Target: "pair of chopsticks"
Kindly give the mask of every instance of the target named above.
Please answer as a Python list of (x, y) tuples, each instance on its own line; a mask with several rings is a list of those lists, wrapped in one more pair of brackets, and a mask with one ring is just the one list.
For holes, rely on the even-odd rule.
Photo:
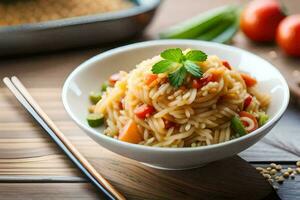
[(101, 175), (96, 171), (93, 167), (80, 153), (72, 144), (66, 137), (58, 128), (54, 123), (41, 108), (29, 93), (25, 87), (16, 76), (10, 78), (6, 77), (2, 80), (17, 99), (22, 105), (40, 125), (71, 160), (86, 176), (96, 187), (102, 191), (106, 199), (115, 200), (125, 200), (125, 197), (121, 194)]

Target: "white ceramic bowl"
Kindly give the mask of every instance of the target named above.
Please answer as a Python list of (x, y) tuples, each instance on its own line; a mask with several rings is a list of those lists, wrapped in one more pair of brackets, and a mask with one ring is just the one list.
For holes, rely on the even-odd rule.
[[(258, 141), (272, 129), (285, 111), (289, 101), (289, 90), (286, 81), (277, 69), (269, 63), (261, 58), (249, 52), (233, 47), (216, 43), (188, 40), (158, 40), (133, 44), (110, 50), (100, 54), (88, 60), (75, 69), (68, 77), (64, 85), (62, 94), (63, 102), (66, 110), (73, 120), (91, 137), (102, 146), (113, 152), (132, 159), (157, 168), (168, 169), (184, 169), (196, 167), (213, 161), (232, 156), (246, 149)], [(123, 142), (106, 136), (101, 133), (101, 129), (97, 129), (89, 127), (86, 121), (87, 109), (89, 102), (88, 98), (90, 91), (97, 91), (102, 83), (112, 74), (121, 70), (130, 71), (137, 64), (143, 60), (157, 55), (165, 49), (173, 47), (199, 49), (210, 55), (214, 54), (228, 61), (239, 70), (249, 73), (258, 79), (259, 85), (261, 91), (269, 93), (272, 97), (272, 102), (268, 110), (271, 119), (264, 126), (245, 136), (226, 142), (203, 147), (189, 148), (169, 148), (151, 147)]]

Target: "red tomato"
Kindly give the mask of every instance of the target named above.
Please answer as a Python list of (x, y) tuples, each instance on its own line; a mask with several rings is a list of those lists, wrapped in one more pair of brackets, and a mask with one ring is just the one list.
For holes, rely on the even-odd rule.
[(197, 89), (201, 87), (200, 82), (199, 84), (197, 79), (193, 79), (192, 83), (192, 87)]
[(296, 56), (300, 56), (300, 14), (296, 14), (298, 15), (293, 15), (289, 16), (283, 20), (281, 22), (277, 30), (276, 40), (280, 47), (289, 55)]
[[(239, 115), (241, 118), (241, 120), (247, 131), (247, 132), (251, 132), (257, 129), (258, 127), (258, 123), (256, 118), (251, 114), (247, 112), (243, 111), (242, 110), (239, 114)], [(246, 121), (243, 120), (243, 117), (250, 119), (253, 122), (254, 126), (250, 129), (248, 128), (251, 128), (247, 126), (251, 125)]]
[(276, 30), (277, 27), (280, 22), (285, 16), (281, 9), (280, 4), (275, 0), (254, 0), (249, 3), (245, 8), (242, 13), (240, 19), (240, 26), (245, 35), (249, 38), (255, 41), (262, 42), (269, 42), (275, 40)]
[(206, 85), (210, 82), (213, 81), (213, 77), (214, 78), (212, 74), (210, 74), (206, 75), (206, 76), (199, 79), (194, 79), (192, 83), (192, 87), (197, 89), (201, 88)]
[(117, 81), (120, 80), (121, 77), (119, 73), (114, 73), (116, 74), (112, 74), (109, 78), (109, 84), (112, 86), (114, 86)]
[(252, 96), (249, 95), (246, 99), (245, 97), (244, 104), (244, 109), (243, 107), (244, 110), (251, 104), (252, 100)]
[(223, 59), (222, 63), (227, 69), (231, 70), (231, 66), (228, 61), (224, 60)]
[(134, 112), (136, 115), (138, 117), (142, 119), (146, 119), (145, 118), (150, 116), (155, 110), (154, 107), (151, 106), (146, 104), (144, 104), (140, 106), (135, 109)]

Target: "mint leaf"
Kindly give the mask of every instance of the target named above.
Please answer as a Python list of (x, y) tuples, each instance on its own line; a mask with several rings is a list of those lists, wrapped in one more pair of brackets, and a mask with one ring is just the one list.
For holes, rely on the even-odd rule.
[(188, 52), (185, 56), (186, 60), (195, 61), (205, 61), (207, 59), (207, 55), (203, 52), (199, 50), (192, 50)]
[(167, 71), (168, 71), (170, 67), (175, 63), (169, 60), (162, 60), (153, 65), (152, 69), (150, 70), (155, 74), (163, 73)]
[(168, 49), (162, 52), (160, 56), (164, 59), (153, 65), (151, 71), (155, 74), (163, 73), (167, 73), (168, 75), (169, 81), (172, 86), (177, 87), (181, 86), (183, 83), (188, 73), (198, 78), (202, 77), (203, 73), (201, 69), (195, 62), (204, 61), (207, 59), (207, 55), (203, 52), (199, 50), (193, 50), (189, 51), (185, 56), (180, 48), (174, 48), (172, 49)]
[(193, 62), (189, 60), (188, 60), (184, 62), (184, 68), (191, 74), (195, 77), (199, 78), (202, 77), (203, 73), (198, 65), (197, 65)]
[(177, 71), (176, 71), (170, 74), (169, 75), (168, 77), (171, 85), (175, 87), (178, 87), (182, 85), (185, 79), (187, 72), (186, 68), (184, 67), (179, 68)]
[(168, 49), (164, 51), (160, 54), (161, 57), (167, 60), (173, 61), (176, 62), (181, 62), (181, 61), (184, 56), (181, 49), (179, 48), (175, 48), (173, 49)]

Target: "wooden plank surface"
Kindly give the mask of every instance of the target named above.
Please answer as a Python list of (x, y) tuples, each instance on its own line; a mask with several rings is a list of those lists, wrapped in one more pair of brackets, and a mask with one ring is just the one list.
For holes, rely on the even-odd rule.
[(0, 183), (0, 198), (4, 200), (29, 200), (33, 199), (40, 200), (70, 200), (74, 199), (79, 200), (96, 200), (101, 199), (101, 196), (97, 193), (92, 185), (88, 183), (42, 183), (44, 184), (38, 183)]
[[(82, 176), (32, 120), (18, 104), (1, 82), (0, 85), (0, 199), (77, 199), (98, 199), (99, 197)], [(99, 146), (81, 131), (70, 119), (65, 112), (61, 102), (60, 94), (63, 83), (69, 73), (81, 63), (92, 56), (102, 52), (104, 48), (91, 48), (46, 54), (4, 59), (0, 60), (0, 78), (6, 76), (17, 75), (29, 89), (32, 94), (58, 126), (99, 171), (105, 173), (118, 187), (122, 188), (102, 163), (104, 159), (109, 159), (109, 155), (116, 156)], [(300, 158), (300, 137), (299, 133), (300, 127), (300, 109), (294, 105), (290, 105), (283, 118), (268, 136), (252, 147), (240, 154), (245, 159), (252, 162), (269, 161), (294, 161)], [(188, 1), (170, 0), (163, 3), (154, 22), (148, 29), (143, 39), (153, 39), (161, 29), (167, 26), (190, 17), (210, 8), (226, 3), (245, 2), (237, 0), (216, 0), (208, 2), (190, 0)], [(239, 33), (234, 40), (235, 45), (246, 49), (267, 59), (276, 66), (288, 77), (300, 68), (300, 61), (284, 57), (275, 45), (264, 45), (258, 46), (248, 41)], [(293, 186), (291, 182), (283, 186), (279, 191), (280, 196), (287, 199), (298, 196), (300, 192), (296, 188), (300, 186), (299, 181)], [(293, 12), (300, 11), (297, 1), (285, 1), (286, 5)], [(127, 159), (119, 157), (122, 162), (129, 163)], [(145, 169), (141, 165), (134, 163), (136, 167)], [(151, 169), (145, 168), (150, 177)], [(181, 196), (180, 192), (172, 191)], [(162, 189), (155, 186), (154, 189)], [(63, 192), (61, 188), (66, 188)]]
[[(164, 171), (150, 168), (131, 160), (119, 157), (111, 153), (105, 153), (95, 159), (90, 159), (97, 170), (104, 174), (111, 183), (129, 199), (147, 199), (151, 200), (170, 199), (238, 199), (242, 196), (246, 199), (252, 200), (267, 199), (277, 199), (278, 197), (272, 188), (257, 171), (245, 161), (237, 157), (235, 157), (213, 163), (198, 169), (182, 171)], [(47, 180), (39, 180), (40, 184), (37, 184), (38, 180), (22, 180), (17, 184), (12, 182), (4, 184), (0, 183), (0, 199), (17, 199), (21, 198), (25, 199), (46, 197), (50, 195), (54, 199), (66, 198), (70, 199), (77, 198), (95, 199), (96, 191), (80, 181), (69, 183), (50, 182)], [(52, 171), (51, 167), (46, 166), (48, 170)], [(73, 193), (70, 193), (71, 190), (77, 190)], [(12, 193), (14, 189), (19, 192)], [(34, 174), (30, 176), (34, 177)]]

